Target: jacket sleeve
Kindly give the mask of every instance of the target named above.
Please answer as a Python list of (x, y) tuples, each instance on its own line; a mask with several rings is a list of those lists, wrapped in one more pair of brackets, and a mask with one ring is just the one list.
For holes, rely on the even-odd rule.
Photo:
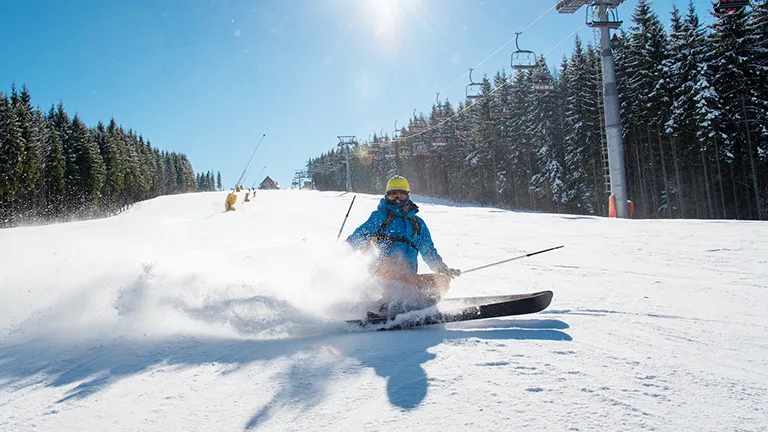
[(443, 262), (434, 245), (428, 228), (422, 219), (418, 218), (418, 221), (421, 226), (421, 232), (417, 240), (416, 244), (420, 253), (421, 253), (425, 263), (427, 264), (432, 271), (437, 271)]
[(377, 210), (377, 211), (372, 212), (367, 221), (358, 227), (346, 240), (354, 249), (363, 249), (367, 247), (371, 239), (376, 233), (381, 225), (384, 221), (384, 217), (383, 212)]

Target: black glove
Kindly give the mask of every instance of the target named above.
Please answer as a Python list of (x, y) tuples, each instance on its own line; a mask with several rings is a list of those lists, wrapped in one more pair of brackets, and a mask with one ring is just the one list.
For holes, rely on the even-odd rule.
[(445, 263), (440, 263), (437, 267), (436, 271), (439, 273), (447, 275), (448, 277), (452, 279), (461, 275), (461, 271), (458, 269), (449, 268)]

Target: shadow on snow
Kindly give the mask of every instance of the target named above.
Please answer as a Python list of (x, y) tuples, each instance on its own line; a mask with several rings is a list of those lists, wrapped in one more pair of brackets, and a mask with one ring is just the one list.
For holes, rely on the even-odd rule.
[[(374, 369), (377, 375), (385, 379), (388, 398), (391, 404), (407, 411), (419, 406), (428, 393), (428, 378), (422, 365), (436, 357), (429, 349), (446, 341), (473, 338), (488, 340), (532, 340), (571, 341), (571, 337), (561, 330), (569, 328), (565, 322), (552, 319), (511, 320), (490, 319), (481, 321), (458, 323), (406, 331), (329, 334), (286, 340), (253, 340), (183, 337), (149, 340), (116, 339), (104, 342), (56, 343), (49, 340), (30, 341), (13, 345), (0, 346), (0, 389), (12, 391), (41, 384), (51, 387), (65, 387), (79, 382), (56, 402), (86, 398), (125, 378), (162, 366), (193, 367), (214, 363), (230, 366), (220, 373), (226, 374), (255, 361), (266, 361), (297, 356), (278, 381), (279, 387), (272, 400), (250, 417), (244, 428), (256, 428), (286, 407), (292, 412), (306, 413), (323, 400), (332, 377), (345, 368), (358, 373), (360, 366)], [(339, 361), (339, 354), (359, 363)]]

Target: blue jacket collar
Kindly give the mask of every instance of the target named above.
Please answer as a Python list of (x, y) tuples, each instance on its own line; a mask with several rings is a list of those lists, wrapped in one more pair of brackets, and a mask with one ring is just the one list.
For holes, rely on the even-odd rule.
[(409, 218), (414, 216), (419, 210), (418, 206), (409, 199), (405, 205), (401, 207), (396, 206), (387, 202), (386, 197), (385, 197), (380, 200), (380, 202), (378, 206), (378, 210), (385, 210), (393, 212), (397, 216)]

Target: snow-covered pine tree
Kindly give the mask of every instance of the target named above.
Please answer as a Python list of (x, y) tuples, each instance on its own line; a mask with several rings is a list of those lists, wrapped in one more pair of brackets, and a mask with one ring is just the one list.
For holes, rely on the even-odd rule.
[(3, 180), (0, 184), (0, 226), (11, 226), (15, 224), (18, 216), (17, 201), (21, 191), (23, 169), (24, 142), (21, 133), (20, 123), (16, 113), (12, 106), (11, 102), (4, 93), (0, 92), (0, 176)]
[(758, 85), (754, 86), (756, 93), (752, 95), (751, 99), (755, 109), (749, 113), (749, 122), (757, 153), (756, 166), (759, 178), (760, 195), (762, 200), (762, 220), (768, 219), (768, 85), (764, 85), (768, 77), (768, 0), (754, 0), (752, 4), (752, 10), (747, 22), (747, 40), (750, 56), (751, 74)]
[(588, 55), (584, 50), (581, 40), (577, 37), (574, 42), (574, 51), (569, 62), (565, 58), (561, 67), (559, 87), (563, 97), (564, 120), (563, 125), (565, 152), (564, 182), (567, 189), (566, 206), (571, 212), (591, 214), (595, 214), (597, 190), (602, 179), (598, 164), (593, 159), (592, 147), (601, 145), (599, 136), (595, 136), (594, 114), (596, 93), (593, 86), (594, 78)]
[(21, 180), (19, 185), (20, 189), (18, 194), (17, 209), (19, 216), (23, 219), (35, 217), (36, 203), (39, 199), (39, 181), (42, 168), (42, 135), (38, 124), (35, 120), (34, 110), (31, 104), (31, 96), (27, 87), (23, 84), (21, 93), (17, 93), (15, 87), (12, 90), (11, 100), (18, 120), (23, 144)]
[(732, 190), (732, 210), (736, 218), (758, 219), (762, 208), (760, 184), (756, 161), (759, 156), (756, 147), (752, 141), (751, 127), (747, 126), (761, 107), (759, 95), (764, 84), (755, 73), (755, 68), (749, 63), (752, 59), (747, 38), (747, 22), (750, 8), (744, 8), (717, 17), (711, 26), (712, 30), (711, 38), (715, 55), (713, 63), (715, 91), (720, 95), (722, 111), (721, 131), (723, 132), (723, 147), (731, 159), (729, 164)]
[(630, 116), (630, 134), (635, 134), (639, 145), (644, 144), (645, 156), (640, 151), (642, 169), (650, 168), (650, 190), (654, 209), (649, 214), (657, 212), (668, 217), (674, 204), (668, 200), (672, 193), (670, 180), (667, 170), (667, 158), (663, 147), (662, 125), (666, 123), (665, 115), (668, 111), (666, 98), (667, 86), (663, 67), (667, 52), (665, 31), (657, 15), (652, 9), (649, 0), (639, 0), (632, 15), (632, 22), (623, 54), (624, 79), (623, 86), (626, 93), (624, 97), (629, 109), (623, 113)]
[(101, 193), (106, 173), (105, 167), (97, 146), (94, 142), (87, 126), (80, 119), (76, 113), (72, 120), (70, 140), (72, 161), (70, 169), (75, 172), (76, 181), (71, 184), (75, 206), (75, 213), (81, 216), (90, 216), (100, 207)]
[[(531, 136), (539, 170), (532, 176), (531, 183), (539, 197), (543, 199), (545, 211), (559, 212), (567, 201), (567, 192), (565, 182), (565, 148), (563, 144), (563, 138), (561, 118), (558, 118), (559, 110), (557, 93), (558, 85), (552, 92), (535, 92), (529, 97), (532, 131)], [(538, 58), (537, 63), (539, 71), (548, 73), (547, 63), (543, 58)]]
[(46, 123), (45, 133), (46, 141), (45, 146), (46, 150), (43, 175), (43, 207), (42, 216), (49, 220), (61, 215), (64, 207), (65, 189), (65, 183), (64, 179), (65, 171), (65, 162), (61, 142), (58, 134), (51, 124)]
[(507, 120), (507, 127), (511, 132), (509, 144), (509, 170), (512, 174), (514, 201), (513, 208), (539, 210), (538, 201), (532, 185), (532, 178), (539, 172), (536, 157), (536, 149), (534, 145), (533, 132), (534, 127), (532, 115), (532, 107), (529, 102), (533, 94), (530, 72), (518, 71), (511, 82), (511, 91), (510, 108)]

